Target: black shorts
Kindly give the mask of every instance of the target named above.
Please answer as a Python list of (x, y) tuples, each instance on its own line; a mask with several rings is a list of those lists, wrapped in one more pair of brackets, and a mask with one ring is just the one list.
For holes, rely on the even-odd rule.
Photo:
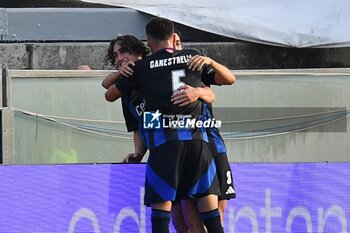
[(176, 197), (180, 199), (202, 197), (211, 194), (220, 195), (219, 185), (216, 173), (216, 168), (210, 148), (209, 144), (201, 140), (186, 140), (184, 141), (171, 141), (152, 149), (147, 162), (146, 170), (145, 193), (144, 201), (145, 205), (167, 201), (174, 201)]
[(219, 196), (219, 200), (231, 199), (236, 197), (236, 193), (234, 188), (234, 184), (231, 170), (230, 166), (226, 152), (222, 153), (218, 153), (217, 155), (215, 152), (213, 156), (214, 158), (217, 170), (217, 174), (220, 186), (221, 195)]

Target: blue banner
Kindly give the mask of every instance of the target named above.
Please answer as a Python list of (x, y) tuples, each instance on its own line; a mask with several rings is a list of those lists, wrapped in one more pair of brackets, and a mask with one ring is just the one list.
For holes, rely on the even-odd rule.
[[(101, 164), (99, 165), (28, 165), (0, 166), (0, 232), (98, 232), (143, 233), (150, 232), (150, 209), (143, 206), (145, 164)], [(350, 163), (287, 163), (283, 164), (275, 163), (263, 164), (231, 164), (234, 177), (237, 198), (229, 201), (224, 217), (225, 218), (225, 232), (350, 232), (348, 224), (350, 212)], [(175, 232), (172, 226), (171, 231)]]

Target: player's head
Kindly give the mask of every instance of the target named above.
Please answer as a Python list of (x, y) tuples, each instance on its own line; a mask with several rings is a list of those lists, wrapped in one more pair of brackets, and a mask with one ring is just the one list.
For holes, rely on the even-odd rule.
[(75, 69), (80, 70), (92, 70), (92, 69), (89, 65), (83, 64), (81, 65), (80, 65)]
[(125, 36), (120, 36), (116, 38), (111, 41), (108, 49), (108, 53), (106, 57), (106, 60), (110, 62), (110, 64), (117, 67), (128, 61), (135, 61), (143, 58), (146, 57), (149, 52), (149, 50), (142, 41), (138, 40), (135, 36), (129, 35), (123, 35)]
[(178, 50), (182, 50), (182, 42), (183, 40), (182, 35), (178, 29), (174, 29), (174, 35), (173, 39), (174, 49)]
[(172, 48), (173, 46), (174, 28), (174, 24), (170, 20), (163, 18), (158, 17), (154, 17), (147, 23), (146, 27), (147, 43), (153, 53), (160, 49), (165, 48)]

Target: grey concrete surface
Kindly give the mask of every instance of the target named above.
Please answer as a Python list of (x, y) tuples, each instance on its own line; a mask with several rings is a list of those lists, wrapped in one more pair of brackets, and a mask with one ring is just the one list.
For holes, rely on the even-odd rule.
[(110, 68), (104, 62), (104, 58), (106, 54), (109, 43), (64, 43), (42, 44), (38, 43), (36, 44), (31, 44), (27, 45), (29, 53), (28, 55), (31, 57), (31, 63), (28, 69), (75, 69), (82, 64), (86, 64), (90, 66), (94, 69), (105, 69)]
[[(350, 67), (350, 48), (337, 48), (307, 49), (285, 48), (262, 45), (240, 42), (185, 42), (183, 47), (197, 49), (232, 69), (275, 69), (298, 68), (321, 68)], [(95, 69), (113, 69), (103, 62), (110, 42), (66, 42), (64, 43), (0, 43), (0, 63), (7, 63), (11, 69), (74, 69), (81, 64), (88, 64)]]
[(185, 47), (197, 48), (198, 49), (210, 57), (214, 58), (231, 69), (277, 69), (300, 68), (321, 68), (344, 67), (350, 67), (350, 48), (305, 48), (301, 49), (295, 48), (286, 48), (242, 42), (227, 42), (223, 43), (207, 42), (205, 43), (188, 43)]
[(16, 69), (27, 69), (30, 67), (29, 62), (29, 54), (26, 49), (27, 47), (26, 45), (22, 43), (23, 44), (0, 44), (0, 64), (8, 64), (9, 67), (13, 67)]

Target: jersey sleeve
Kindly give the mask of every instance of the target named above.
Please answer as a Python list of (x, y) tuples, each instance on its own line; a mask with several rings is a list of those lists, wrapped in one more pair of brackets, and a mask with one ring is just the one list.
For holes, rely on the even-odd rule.
[(128, 95), (131, 91), (136, 89), (136, 82), (135, 77), (131, 76), (129, 77), (124, 77), (117, 80), (115, 84), (116, 88), (121, 92), (123, 96)]
[(215, 82), (215, 71), (210, 66), (206, 65), (203, 69), (201, 76), (202, 83), (207, 86), (214, 85), (218, 85)]
[(139, 62), (135, 62), (135, 67), (132, 67), (134, 72), (133, 73), (131, 76), (127, 77), (123, 77), (117, 80), (115, 84), (117, 89), (121, 92), (123, 96), (127, 95), (132, 91), (137, 89), (137, 78), (138, 68), (139, 64), (136, 64)]

